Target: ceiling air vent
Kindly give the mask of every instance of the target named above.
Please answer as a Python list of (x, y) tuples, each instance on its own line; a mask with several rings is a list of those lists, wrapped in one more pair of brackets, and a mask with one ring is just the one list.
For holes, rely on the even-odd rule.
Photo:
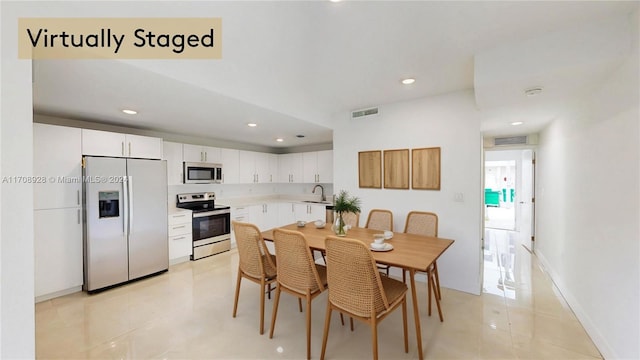
[(377, 106), (373, 108), (365, 109), (353, 111), (352, 114), (352, 119), (360, 118), (365, 117), (378, 115), (379, 112)]
[(495, 146), (516, 145), (526, 145), (527, 143), (527, 136), (513, 136), (511, 137), (507, 137), (495, 138), (494, 141)]

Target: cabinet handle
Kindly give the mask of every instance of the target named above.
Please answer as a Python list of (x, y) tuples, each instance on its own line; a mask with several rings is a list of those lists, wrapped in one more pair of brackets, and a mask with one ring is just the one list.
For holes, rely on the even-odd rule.
[(185, 215), (187, 214), (183, 214), (181, 215), (173, 215), (174, 218), (183, 217), (187, 216)]
[(273, 176), (274, 175), (270, 174), (270, 178), (269, 182), (273, 182)]
[(206, 163), (207, 159), (207, 153), (205, 150), (204, 155), (204, 160)]
[(77, 223), (79, 224), (81, 223), (80, 214), (80, 209), (78, 209), (77, 212)]
[(176, 229), (185, 228), (186, 225), (183, 225), (179, 226), (173, 227), (174, 231)]
[(178, 240), (182, 240), (187, 238), (184, 236), (180, 236), (182, 237), (177, 237), (173, 238), (174, 241)]
[(80, 193), (78, 189), (77, 192), (77, 205), (80, 205)]
[(129, 158), (131, 155), (131, 142), (129, 142), (128, 144), (128, 148)]
[(203, 162), (204, 160), (204, 154), (201, 150), (201, 157), (200, 161)]
[(122, 156), (125, 156), (124, 142), (125, 141), (121, 142), (121, 152)]
[(259, 174), (254, 175), (256, 176), (256, 183), (260, 182), (259, 181)]

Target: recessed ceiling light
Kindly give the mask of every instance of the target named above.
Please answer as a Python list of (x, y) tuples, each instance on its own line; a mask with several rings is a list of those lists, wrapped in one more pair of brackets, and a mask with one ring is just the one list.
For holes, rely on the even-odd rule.
[(413, 84), (415, 81), (415, 79), (413, 78), (407, 78), (402, 80), (402, 84), (409, 85), (409, 84)]
[(137, 111), (128, 109), (123, 109), (122, 112), (126, 114), (133, 115), (137, 114)]
[(516, 126), (522, 125), (524, 123), (521, 121), (515, 121), (517, 122), (512, 122), (511, 125)]
[(306, 136), (302, 134), (299, 134), (295, 136), (298, 138), (303, 138)]
[(251, 127), (255, 127), (258, 125), (255, 123), (248, 123), (247, 126)]
[(541, 93), (543, 89), (542, 87), (534, 87), (526, 89), (525, 88), (524, 93), (525, 95), (531, 97), (531, 96), (535, 96)]
[(277, 138), (276, 141), (278, 142), (282, 142), (285, 140), (282, 138)]

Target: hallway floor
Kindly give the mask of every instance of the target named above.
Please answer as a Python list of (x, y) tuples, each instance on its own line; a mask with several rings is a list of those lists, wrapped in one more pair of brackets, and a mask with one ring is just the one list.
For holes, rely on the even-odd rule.
[[(299, 312), (296, 298), (282, 294), (273, 340), (268, 338), (268, 330), (271, 320), (272, 300), (268, 300), (265, 309), (265, 335), (259, 335), (259, 286), (244, 280), (242, 285), (237, 318), (231, 316), (236, 277), (238, 254), (233, 250), (217, 256), (172, 266), (167, 273), (90, 296), (84, 293), (77, 293), (36, 304), (36, 354), (38, 358), (81, 359), (300, 359), (305, 357), (305, 316)], [(483, 294), (478, 296), (445, 288), (441, 289), (444, 323), (439, 322), (436, 309), (430, 318), (426, 308), (426, 284), (420, 283), (418, 294), (426, 359), (590, 359), (602, 358), (582, 327), (534, 256), (510, 239), (509, 232), (489, 230), (487, 234)], [(330, 359), (371, 359), (371, 332), (367, 325), (356, 322), (354, 332), (341, 325), (338, 316), (333, 314), (326, 356)], [(401, 311), (396, 311), (381, 322), (378, 329), (380, 359), (416, 359), (417, 351), (412, 312), (409, 306), (409, 354), (403, 352)], [(319, 359), (326, 306), (326, 292), (312, 302), (312, 358)]]

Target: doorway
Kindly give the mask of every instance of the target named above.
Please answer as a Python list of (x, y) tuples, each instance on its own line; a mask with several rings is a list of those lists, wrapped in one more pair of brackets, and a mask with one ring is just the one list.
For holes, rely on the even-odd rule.
[(484, 165), (484, 244), (483, 250), (484, 270), (484, 283), (483, 288), (485, 292), (510, 293), (513, 286), (516, 254), (519, 250), (521, 245), (530, 252), (534, 251), (533, 233), (534, 225), (534, 193), (535, 164), (534, 160), (535, 152), (531, 149), (485, 150)]

